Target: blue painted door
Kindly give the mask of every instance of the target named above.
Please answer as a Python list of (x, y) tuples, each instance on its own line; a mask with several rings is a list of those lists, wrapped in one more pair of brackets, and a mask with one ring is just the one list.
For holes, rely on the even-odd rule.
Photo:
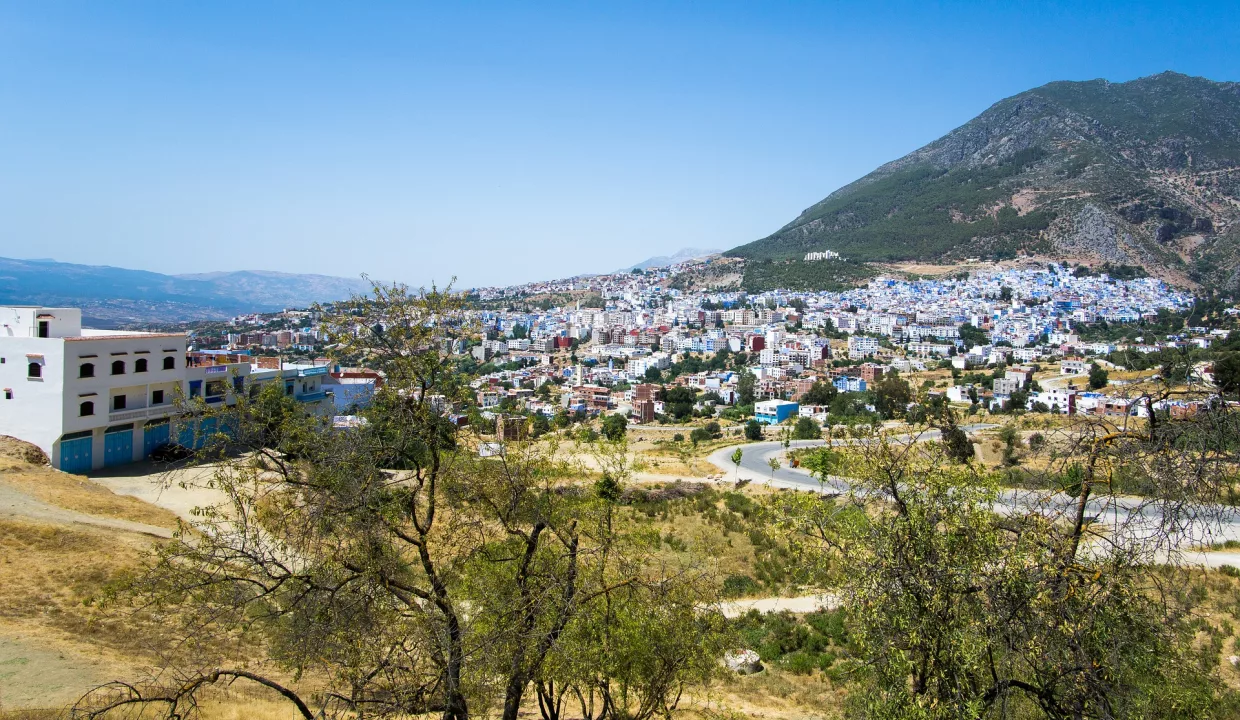
[(133, 430), (130, 426), (122, 429), (110, 429), (104, 432), (105, 448), (104, 466), (109, 467), (133, 462)]
[(149, 424), (144, 427), (144, 457), (149, 457), (154, 450), (162, 445), (167, 444), (170, 440), (170, 423), (165, 422)]
[(62, 440), (60, 450), (60, 470), (71, 473), (83, 473), (91, 471), (93, 458), (93, 438), (88, 435), (84, 437)]

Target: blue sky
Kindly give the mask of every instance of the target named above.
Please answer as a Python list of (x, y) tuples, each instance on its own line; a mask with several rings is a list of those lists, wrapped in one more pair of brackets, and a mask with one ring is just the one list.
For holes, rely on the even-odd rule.
[(611, 269), (686, 246), (728, 248), (767, 235), (837, 187), (948, 132), (1006, 96), (1055, 80), (1130, 79), (1170, 69), (1217, 80), (1240, 80), (1240, 16), (1233, 3), (647, 3), (315, 3), (61, 2), (0, 2), (0, 254), (175, 272), (259, 269), (380, 277), (418, 284), (457, 276), (462, 285), (503, 284)]

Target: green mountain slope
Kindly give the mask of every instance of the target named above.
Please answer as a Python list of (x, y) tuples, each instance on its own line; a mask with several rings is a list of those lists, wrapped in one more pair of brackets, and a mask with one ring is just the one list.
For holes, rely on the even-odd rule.
[(1240, 253), (1236, 251), (1240, 213), (1240, 85), (1165, 73), (1128, 82), (1056, 82), (1000, 101), (973, 120), (936, 141), (832, 193), (771, 236), (731, 250), (726, 254), (748, 260), (747, 288), (760, 289), (785, 275), (803, 285), (815, 275), (838, 277), (830, 261), (803, 262), (806, 252), (832, 250), (854, 262), (949, 261), (975, 257), (1010, 258), (1022, 255), (1139, 265), (1170, 280), (1236, 289), (1240, 284)]

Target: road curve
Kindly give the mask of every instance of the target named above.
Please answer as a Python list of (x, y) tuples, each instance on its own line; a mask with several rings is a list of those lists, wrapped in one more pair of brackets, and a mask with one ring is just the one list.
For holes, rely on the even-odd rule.
[[(843, 493), (850, 489), (848, 478), (836, 476), (821, 480), (802, 468), (791, 468), (783, 457), (785, 450), (782, 442), (764, 441), (720, 448), (707, 459), (724, 473), (724, 481), (747, 480), (772, 487), (828, 493)], [(1240, 566), (1240, 552), (1202, 552), (1194, 548), (1207, 543), (1225, 540), (1240, 540), (1240, 517), (1234, 508), (1216, 508), (1210, 522), (1200, 521), (1187, 529), (1177, 550), (1182, 560), (1190, 564), (1216, 568), (1223, 565)], [(1109, 496), (1089, 501), (1088, 509), (1099, 524), (1140, 534), (1143, 525), (1150, 532), (1161, 518), (1162, 510), (1138, 497)], [(1034, 490), (1006, 489), (1000, 492), (994, 510), (999, 513), (1038, 512), (1051, 516), (1066, 512), (1076, 500), (1065, 494)], [(791, 441), (789, 449), (824, 446), (825, 440)], [(915, 441), (936, 439), (941, 435), (936, 429), (916, 434)], [(993, 424), (975, 424), (960, 427), (967, 432), (999, 427)], [(743, 452), (739, 467), (732, 463), (731, 456), (738, 447)], [(772, 472), (768, 462), (772, 458), (780, 458), (780, 467)], [(909, 441), (914, 436), (906, 434), (891, 437), (897, 441)], [(843, 445), (851, 441), (835, 439), (832, 445)], [(1164, 561), (1169, 555), (1163, 550), (1159, 557)]]

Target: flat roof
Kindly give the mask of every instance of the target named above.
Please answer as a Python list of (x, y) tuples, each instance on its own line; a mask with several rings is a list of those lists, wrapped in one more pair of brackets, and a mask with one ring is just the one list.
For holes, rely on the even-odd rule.
[[(93, 334), (60, 338), (53, 339), (62, 339), (66, 341), (82, 341), (124, 339), (132, 338), (137, 339), (162, 338), (180, 338), (184, 339), (186, 337), (184, 333), (145, 333), (121, 331), (104, 331), (92, 330)], [(88, 332), (84, 328), (83, 333)]]

